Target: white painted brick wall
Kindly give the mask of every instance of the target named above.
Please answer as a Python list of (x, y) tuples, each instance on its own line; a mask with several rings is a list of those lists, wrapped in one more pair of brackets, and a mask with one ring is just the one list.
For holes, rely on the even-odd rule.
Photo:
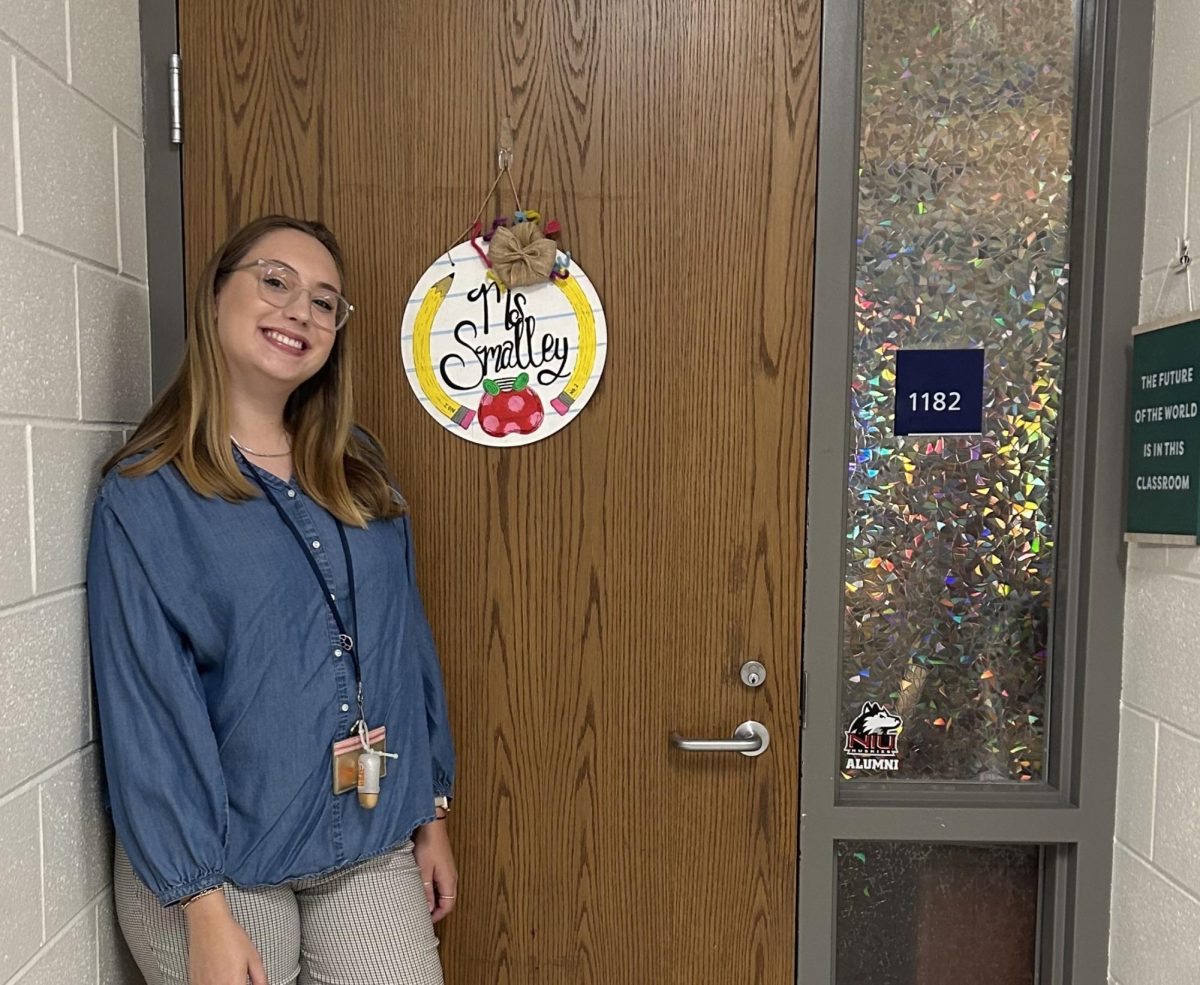
[[(1200, 749), (1200, 550), (1131, 545), (1127, 568), (1124, 661), (1109, 980), (1117, 985), (1195, 985), (1200, 979), (1200, 789), (1195, 767)], [(1157, 0), (1140, 310), (1142, 322), (1200, 308), (1200, 283), (1194, 270), (1176, 274), (1170, 266), (1181, 238), (1189, 240), (1191, 257), (1200, 256), (1200, 75), (1195, 70), (1195, 53), (1200, 50), (1200, 5), (1194, 0)]]
[(100, 797), (101, 766), (92, 713), (85, 619), (84, 562), (90, 503), (100, 464), (147, 409), (151, 395), (142, 135), (138, 0), (0, 0), (0, 536), (0, 913), (0, 985), (133, 985), (140, 981), (117, 930), (111, 898), (111, 831)]

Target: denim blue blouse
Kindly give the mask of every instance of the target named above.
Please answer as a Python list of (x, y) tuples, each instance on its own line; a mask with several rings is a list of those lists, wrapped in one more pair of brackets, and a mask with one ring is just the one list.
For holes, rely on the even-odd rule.
[(285, 482), (238, 457), (241, 469), (261, 476), (302, 535), (336, 599), (361, 661), (369, 726), (387, 725), (389, 759), (377, 808), (361, 808), (354, 793), (332, 794), (331, 745), (347, 735), (356, 718), (354, 663), (339, 647), (339, 631), (301, 547), (271, 504), (260, 495), (250, 502), (233, 503), (196, 494), (172, 465), (139, 479), (108, 473), (94, 506), (87, 575), (90, 636), (108, 795), (115, 827), (137, 874), (165, 906), (226, 880), (243, 887), (271, 885), (335, 870), (393, 848), (434, 817), (434, 796), (452, 796), (455, 763), (440, 667), (416, 583), (410, 517), (345, 528), (352, 556), (359, 626), (352, 625), (346, 565), (334, 518), (293, 481)]

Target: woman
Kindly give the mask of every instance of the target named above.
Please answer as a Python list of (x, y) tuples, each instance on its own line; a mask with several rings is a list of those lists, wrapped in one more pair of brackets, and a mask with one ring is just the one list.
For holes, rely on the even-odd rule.
[(90, 631), (108, 790), (118, 841), (113, 878), (120, 924), (142, 972), (152, 985), (275, 985), (292, 982), (424, 985), (443, 982), (432, 924), (455, 908), (457, 876), (444, 822), (455, 770), (441, 675), (415, 579), (411, 527), (405, 503), (388, 481), (382, 454), (366, 433), (353, 427), (343, 260), (334, 236), (322, 225), (272, 215), (251, 223), (227, 240), (200, 277), (182, 369), (125, 447), (109, 463), (94, 510), (88, 566)]

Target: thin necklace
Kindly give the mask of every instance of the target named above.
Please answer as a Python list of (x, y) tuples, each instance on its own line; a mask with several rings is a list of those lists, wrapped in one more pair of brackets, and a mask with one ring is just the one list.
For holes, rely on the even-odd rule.
[(242, 451), (259, 457), (276, 458), (286, 457), (291, 454), (290, 446), (287, 451), (280, 453), (264, 453), (256, 451), (246, 446), (240, 442), (230, 433), (230, 437), (234, 444)]

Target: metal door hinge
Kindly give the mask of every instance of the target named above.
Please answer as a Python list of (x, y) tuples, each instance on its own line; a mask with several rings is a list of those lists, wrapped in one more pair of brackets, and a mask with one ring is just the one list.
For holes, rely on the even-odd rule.
[(169, 91), (170, 113), (170, 144), (175, 145), (181, 145), (183, 140), (182, 104), (181, 87), (181, 59), (179, 53), (172, 53), (169, 60)]

